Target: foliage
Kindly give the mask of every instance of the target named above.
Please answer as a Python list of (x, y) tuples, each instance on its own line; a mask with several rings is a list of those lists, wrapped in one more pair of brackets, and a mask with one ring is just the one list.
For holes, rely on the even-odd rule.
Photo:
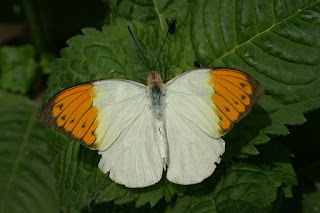
[(39, 103), (35, 104), (25, 97), (0, 91), (0, 99), (2, 104), (0, 106), (0, 153), (0, 160), (1, 164), (0, 169), (1, 174), (0, 179), (1, 184), (0, 193), (1, 200), (0, 207), (0, 212), (56, 212), (58, 208), (55, 199), (55, 181), (52, 169), (50, 167), (49, 159), (47, 153), (48, 145), (42, 141), (46, 140), (40, 127), (40, 123), (37, 118), (38, 117)]
[(7, 89), (16, 92), (26, 93), (30, 88), (34, 80), (36, 73), (37, 65), (34, 59), (35, 52), (34, 48), (30, 45), (26, 45), (19, 47), (2, 47), (0, 50), (0, 67), (1, 71), (0, 80), (0, 84), (3, 89)]
[[(165, 175), (159, 183), (143, 189), (130, 189), (116, 184), (98, 169), (99, 155), (49, 128), (42, 128), (49, 146), (48, 150), (37, 120), (38, 104), (18, 95), (2, 92), (0, 98), (1, 102), (8, 101), (0, 110), (0, 114), (8, 114), (0, 118), (0, 132), (4, 137), (0, 141), (1, 153), (8, 153), (8, 158), (3, 154), (2, 169), (8, 171), (3, 178), (5, 190), (1, 190), (7, 201), (0, 204), (0, 210), (10, 208), (14, 199), (25, 200), (16, 207), (33, 211), (35, 202), (45, 203), (51, 211), (55, 211), (58, 204), (61, 211), (86, 211), (90, 212), (119, 211), (216, 212), (268, 212), (285, 209), (286, 200), (296, 195), (294, 189), (297, 185), (296, 171), (292, 164), (295, 150), (289, 147), (295, 141), (291, 138), (288, 145), (284, 143), (275, 135), (289, 135), (289, 130), (287, 126), (305, 123), (304, 113), (320, 107), (320, 82), (319, 78), (320, 64), (320, 2), (315, 0), (290, 0), (270, 2), (259, 0), (254, 4), (250, 1), (210, 1), (206, 0), (190, 1), (169, 0), (165, 1), (152, 1), (134, 0), (129, 2), (120, 0), (104, 1), (112, 10), (110, 24), (102, 26), (101, 30), (90, 28), (84, 28), (81, 35), (74, 36), (67, 41), (68, 47), (61, 50), (61, 58), (56, 60), (52, 72), (50, 63), (51, 59), (41, 52), (40, 63), (36, 59), (33, 47), (5, 48), (0, 49), (1, 80), (6, 76), (23, 76), (30, 66), (38, 68), (33, 70), (33, 78), (37, 69), (44, 73), (51, 73), (44, 97), (44, 103), (58, 92), (68, 87), (85, 81), (110, 78), (123, 78), (145, 83), (145, 79), (149, 71), (127, 30), (127, 26), (131, 27), (149, 63), (153, 66), (166, 33), (166, 18), (175, 18), (177, 22), (176, 31), (169, 37), (156, 69), (163, 72), (166, 81), (183, 72), (192, 69), (198, 64), (204, 67), (224, 66), (243, 70), (258, 79), (265, 89), (265, 95), (253, 108), (252, 112), (238, 124), (225, 136), (226, 152), (213, 175), (199, 184), (188, 186), (175, 185), (166, 180)], [(10, 86), (0, 85), (4, 89), (25, 93), (30, 91), (31, 80), (24, 81), (20, 84), (12, 81), (2, 80)], [(33, 194), (33, 190), (26, 190), (28, 185), (22, 180), (13, 178), (21, 173), (26, 175), (26, 180), (37, 181), (34, 190), (38, 190), (42, 197), (32, 196), (23, 196), (18, 192), (23, 191)], [(318, 195), (318, 187), (316, 192), (305, 197), (302, 204), (306, 211), (318, 204), (313, 202)], [(8, 122), (12, 124), (12, 129), (21, 134), (20, 138), (16, 137), (3, 126)], [(24, 152), (30, 152), (30, 158), (24, 156)], [(25, 68), (19, 70), (14, 74), (17, 66)], [(311, 140), (307, 138), (303, 143), (308, 144)], [(47, 172), (41, 172), (33, 174), (39, 169)], [(53, 167), (54, 177), (49, 165)], [(14, 56), (18, 59), (9, 61)]]

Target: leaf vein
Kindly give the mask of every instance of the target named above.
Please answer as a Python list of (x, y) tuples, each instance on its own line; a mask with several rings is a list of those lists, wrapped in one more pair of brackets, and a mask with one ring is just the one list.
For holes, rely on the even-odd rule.
[[(5, 190), (5, 194), (9, 194), (8, 193), (13, 182), (16, 176), (18, 166), (22, 158), (23, 152), (28, 142), (29, 135), (31, 134), (32, 127), (37, 115), (37, 111), (40, 105), (41, 100), (39, 97), (33, 107), (31, 115), (29, 121), (27, 125), (27, 128), (24, 135), (23, 136), (22, 142), (20, 146), (19, 153), (14, 164), (11, 175), (9, 179), (8, 184)], [(3, 203), (6, 200), (2, 199), (2, 205), (0, 206), (4, 206)]]
[[(218, 61), (219, 61), (223, 60), (221, 59), (232, 53), (236, 52), (236, 48), (237, 49), (249, 43), (254, 39), (265, 33), (269, 31), (274, 27), (278, 25), (283, 23), (294, 16), (300, 12), (302, 12), (299, 10), (297, 11), (291, 15), (285, 18), (277, 23), (275, 23), (268, 28), (266, 30), (262, 31), (246, 41), (242, 43), (237, 45), (232, 49), (227, 52), (209, 63), (212, 64), (212, 65), (218, 63)], [(316, 3), (313, 3), (310, 7), (314, 4)], [(236, 21), (235, 24), (234, 26), (236, 26)], [(236, 33), (236, 30), (235, 31)]]

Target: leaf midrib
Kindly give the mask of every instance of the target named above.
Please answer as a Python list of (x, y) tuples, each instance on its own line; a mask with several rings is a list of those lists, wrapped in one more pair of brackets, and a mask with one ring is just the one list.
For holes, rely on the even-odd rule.
[(155, 10), (158, 16), (159, 20), (159, 22), (161, 29), (165, 29), (164, 28), (162, 21), (161, 15), (158, 8), (157, 7), (156, 0), (153, 0)]
[[(301, 7), (303, 6), (301, 4), (300, 7), (296, 12), (282, 20), (277, 23), (275, 23), (265, 30), (257, 34), (248, 40), (236, 46), (224, 54), (209, 63), (211, 65), (213, 65), (217, 63), (222, 59), (230, 54), (231, 54), (236, 51), (235, 50), (240, 48), (250, 42), (254, 39), (267, 32), (277, 25), (281, 24), (287, 20), (291, 18), (302, 11)], [(313, 5), (318, 3), (320, 1), (317, 1), (306, 7), (302, 9), (306, 9), (313, 6)]]

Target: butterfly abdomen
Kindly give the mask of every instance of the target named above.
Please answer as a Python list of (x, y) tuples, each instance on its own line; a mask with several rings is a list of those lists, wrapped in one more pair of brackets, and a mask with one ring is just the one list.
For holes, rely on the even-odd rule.
[(166, 169), (167, 159), (167, 152), (168, 148), (167, 139), (165, 128), (164, 117), (164, 97), (162, 89), (156, 84), (154, 84), (147, 87), (150, 89), (149, 93), (150, 103), (152, 114), (154, 122), (154, 126), (153, 129), (155, 137), (155, 140), (162, 159), (163, 168)]

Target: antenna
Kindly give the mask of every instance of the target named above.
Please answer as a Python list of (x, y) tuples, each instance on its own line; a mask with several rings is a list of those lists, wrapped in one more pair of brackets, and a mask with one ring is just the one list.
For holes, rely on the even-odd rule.
[(128, 25), (128, 29), (138, 49), (142, 55), (144, 60), (148, 67), (150, 71), (151, 71), (155, 70), (157, 63), (164, 47), (166, 41), (169, 34), (173, 34), (175, 30), (175, 24), (176, 20), (172, 19), (170, 21), (167, 19), (166, 19), (168, 26), (168, 30), (166, 36), (159, 53), (156, 60), (154, 67), (154, 69), (152, 70), (143, 53), (141, 49), (132, 32), (129, 26)]
[(143, 53), (134, 36), (133, 35), (133, 34), (129, 26), (128, 25), (128, 29), (135, 43), (143, 57), (144, 60), (148, 67), (151, 72), (152, 70)]
[(154, 69), (155, 71), (157, 63), (164, 47), (166, 41), (169, 34), (169, 33), (172, 34), (174, 33), (175, 29), (175, 24), (176, 20), (172, 19), (170, 21), (167, 19), (166, 19), (168, 26), (168, 30), (165, 38), (159, 53), (156, 60), (154, 67), (153, 71)]

